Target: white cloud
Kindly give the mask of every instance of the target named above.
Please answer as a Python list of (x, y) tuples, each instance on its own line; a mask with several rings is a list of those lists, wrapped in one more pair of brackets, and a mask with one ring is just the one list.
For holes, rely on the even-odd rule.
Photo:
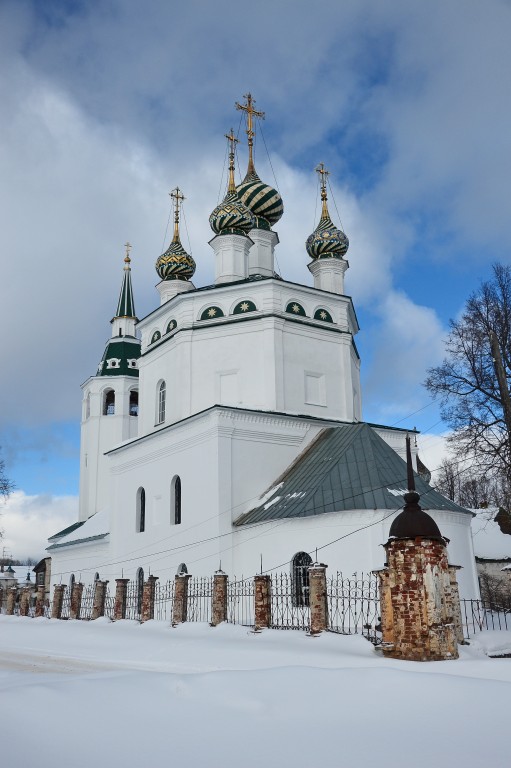
[(74, 496), (28, 495), (21, 491), (14, 491), (5, 503), (0, 503), (0, 525), (4, 535), (1, 541), (1, 545), (15, 559), (24, 561), (27, 557), (38, 558), (45, 556), (44, 550), (47, 545), (47, 538), (76, 521), (78, 514), (78, 498)]

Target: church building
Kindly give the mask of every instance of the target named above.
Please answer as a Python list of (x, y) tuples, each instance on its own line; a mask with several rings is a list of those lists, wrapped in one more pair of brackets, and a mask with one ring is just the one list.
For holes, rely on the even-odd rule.
[[(349, 239), (331, 220), (327, 196), (327, 172), (322, 164), (317, 169), (321, 182), (321, 214), (315, 231), (307, 238), (303, 256), (310, 259), (311, 285), (288, 282), (276, 272), (274, 254), (279, 241), (275, 227), (285, 211), (279, 192), (259, 178), (254, 163), (254, 118), (262, 116), (249, 93), (244, 104), (237, 104), (247, 118), (248, 166), (244, 180), (236, 187), (234, 171), (236, 137), (229, 133), (229, 174), (226, 195), (210, 216), (215, 267), (214, 285), (194, 286), (195, 262), (182, 246), (180, 234), (181, 189), (173, 190), (174, 230), (170, 246), (157, 260), (159, 306), (141, 320), (136, 317), (128, 246), (112, 333), (95, 374), (83, 384), (79, 521), (49, 539), (52, 584), (123, 577), (134, 579), (153, 574), (166, 581), (185, 569), (194, 576), (210, 575), (220, 567), (231, 576), (248, 577), (261, 571), (294, 569), (318, 559), (346, 575), (382, 568), (391, 523), (402, 508), (407, 478), (404, 430), (366, 423), (362, 420), (360, 364), (355, 338), (359, 328), (352, 300), (344, 291)], [(422, 504), (449, 540), (449, 562), (458, 566), (461, 597), (479, 596), (470, 528), (472, 514), (433, 490), (423, 470), (415, 477)]]

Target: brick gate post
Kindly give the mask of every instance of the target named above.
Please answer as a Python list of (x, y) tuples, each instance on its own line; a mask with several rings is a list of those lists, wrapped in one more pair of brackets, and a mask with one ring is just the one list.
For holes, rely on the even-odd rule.
[(108, 581), (104, 581), (96, 580), (95, 585), (93, 607), (91, 619), (94, 620), (100, 617), (104, 616), (106, 592)]
[(158, 577), (154, 576), (149, 576), (143, 587), (141, 621), (142, 622), (154, 619), (155, 591)]
[(35, 616), (36, 618), (45, 616), (44, 615), (45, 588), (45, 586), (40, 584), (37, 588), (36, 602), (35, 607)]
[(215, 626), (227, 620), (227, 590), (228, 576), (223, 571), (219, 570), (214, 573), (212, 603), (212, 613), (211, 626)]
[(263, 628), (267, 628), (271, 626), (271, 575), (261, 575), (254, 576), (255, 611), (255, 631)]
[(116, 587), (114, 609), (114, 620), (118, 620), (125, 619), (126, 613), (127, 587), (130, 579), (121, 578), (116, 580)]
[(310, 634), (318, 634), (326, 629), (328, 624), (327, 588), (326, 579), (326, 565), (321, 563), (316, 563), (308, 568), (309, 582), (310, 625)]
[(52, 607), (52, 611), (51, 615), (52, 619), (61, 619), (62, 613), (63, 602), (65, 589), (66, 588), (64, 584), (54, 585), (54, 590)]
[(73, 585), (71, 593), (70, 612), (69, 619), (80, 619), (81, 602), (84, 585), (80, 582), (76, 583), (76, 581)]
[(191, 574), (179, 573), (175, 577), (175, 586), (173, 607), (172, 616), (172, 625), (174, 626), (187, 620), (188, 590), (189, 581), (191, 577)]

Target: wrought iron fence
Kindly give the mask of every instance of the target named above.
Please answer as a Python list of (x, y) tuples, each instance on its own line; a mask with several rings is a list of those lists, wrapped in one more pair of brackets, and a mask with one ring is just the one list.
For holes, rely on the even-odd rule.
[(70, 614), (71, 602), (71, 588), (67, 585), (64, 590), (62, 604), (61, 619), (69, 619)]
[(141, 620), (143, 588), (138, 580), (131, 581), (127, 584), (126, 597), (126, 611), (125, 615), (126, 619)]
[(228, 581), (227, 590), (227, 620), (229, 623), (238, 624), (245, 626), (254, 626), (255, 620), (255, 606), (254, 583), (253, 578), (236, 580), (236, 578), (232, 581)]
[(106, 587), (104, 607), (104, 616), (113, 619), (114, 617), (115, 599), (115, 595), (110, 593), (108, 585)]
[(493, 630), (511, 630), (511, 611), (498, 606), (490, 602), (479, 600), (461, 599), (460, 602), (464, 635), (467, 640), (478, 631)]
[(90, 620), (92, 617), (94, 603), (95, 591), (95, 582), (84, 587), (82, 594), (80, 609), (80, 618), (84, 620)]
[(327, 578), (328, 627), (330, 631), (345, 634), (361, 634), (376, 645), (381, 644), (380, 619), (380, 604), (377, 574), (355, 574), (351, 577), (345, 579), (339, 571), (336, 575)]
[(172, 611), (174, 596), (174, 580), (170, 580), (164, 583), (156, 582), (155, 589), (154, 618), (158, 620), (172, 621)]
[(310, 612), (308, 594), (303, 591), (297, 592), (295, 580), (289, 573), (271, 574), (271, 627), (278, 629), (297, 629), (308, 630), (310, 626)]
[(189, 579), (188, 585), (188, 594), (187, 621), (204, 622), (211, 622), (211, 608), (213, 589), (213, 577), (196, 577)]

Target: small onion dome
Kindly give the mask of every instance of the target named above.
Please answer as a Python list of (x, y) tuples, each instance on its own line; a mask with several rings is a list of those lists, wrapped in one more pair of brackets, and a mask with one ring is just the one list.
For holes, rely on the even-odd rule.
[(417, 537), (443, 541), (444, 540), (436, 523), (431, 516), (424, 511), (418, 503), (420, 498), (419, 494), (414, 491), (408, 491), (404, 496), (405, 506), (402, 512), (393, 520), (389, 533), (389, 538), (406, 539), (413, 539)]
[(237, 192), (242, 202), (246, 205), (256, 218), (256, 228), (269, 230), (271, 226), (277, 223), (283, 215), (284, 208), (282, 199), (277, 190), (261, 181), (254, 167), (249, 170), (242, 183), (237, 186)]
[(240, 199), (235, 189), (228, 191), (223, 201), (214, 210), (209, 217), (209, 221), (211, 228), (215, 234), (219, 235), (230, 234), (247, 235), (249, 231), (256, 227), (256, 220), (252, 213)]
[(189, 280), (194, 274), (196, 268), (196, 264), (193, 258), (184, 249), (180, 241), (179, 237), (174, 237), (169, 247), (157, 260), (155, 266), (159, 276), (163, 280)]
[(322, 215), (319, 224), (311, 235), (307, 238), (306, 245), (307, 252), (312, 259), (335, 258), (342, 259), (347, 252), (349, 245), (349, 241), (344, 232), (336, 227), (331, 220), (327, 207), (324, 204)]

